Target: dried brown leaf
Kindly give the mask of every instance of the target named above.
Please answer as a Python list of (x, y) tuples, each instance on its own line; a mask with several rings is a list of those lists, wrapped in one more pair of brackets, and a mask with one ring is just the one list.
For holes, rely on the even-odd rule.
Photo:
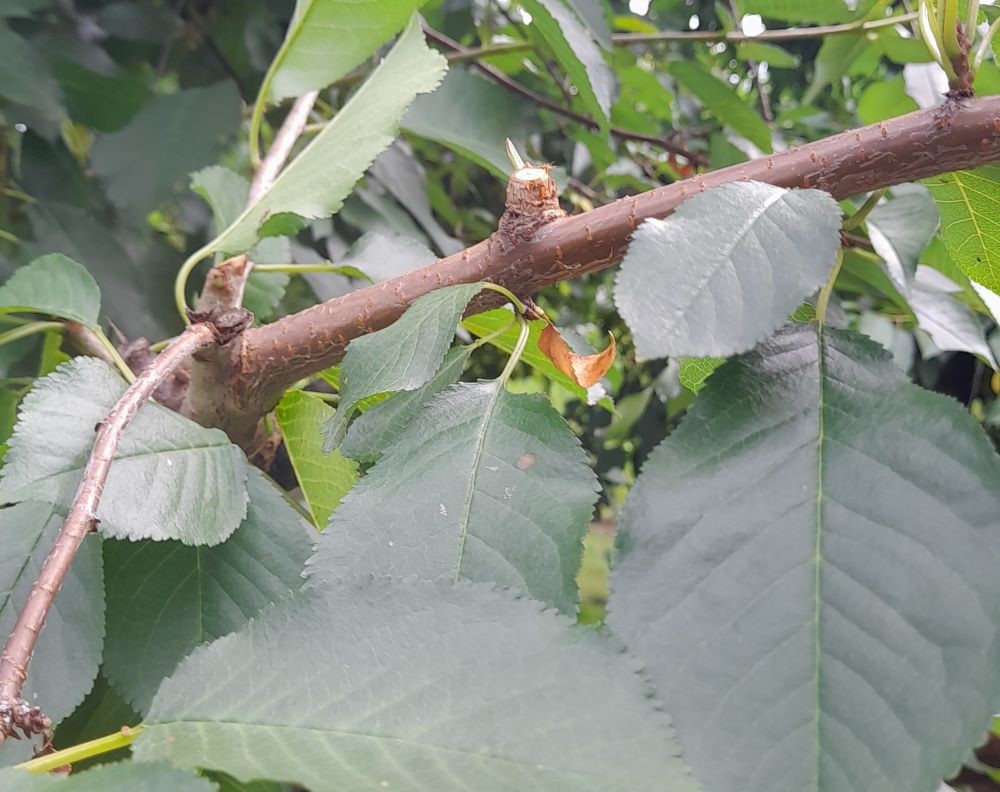
[(585, 388), (593, 386), (607, 373), (615, 359), (616, 347), (614, 336), (609, 333), (610, 343), (602, 352), (590, 355), (580, 355), (573, 353), (554, 325), (548, 323), (540, 335), (538, 343), (539, 350), (548, 357), (558, 369), (573, 379), (576, 383)]

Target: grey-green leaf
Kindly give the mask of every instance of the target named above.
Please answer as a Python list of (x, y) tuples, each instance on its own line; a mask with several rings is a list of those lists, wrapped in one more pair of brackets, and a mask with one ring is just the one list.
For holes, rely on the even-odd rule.
[(288, 166), (254, 204), (249, 207), (214, 241), (212, 249), (226, 254), (247, 251), (257, 239), (259, 227), (274, 215), (289, 213), (311, 219), (329, 216), (337, 211), (357, 181), (379, 153), (391, 143), (397, 132), (400, 118), (416, 96), (434, 89), (440, 81), (446, 66), (444, 58), (426, 46), (419, 22), (415, 16), (391, 51), (362, 86), (338, 112), (334, 118)]
[(311, 575), (326, 580), (365, 574), (468, 580), (499, 583), (571, 613), (578, 597), (575, 579), (597, 492), (597, 481), (576, 438), (544, 396), (511, 394), (497, 381), (458, 384), (434, 397), (338, 508), (321, 540), (315, 557), (309, 561)]
[(404, 27), (411, 16), (426, 0), (298, 0), (286, 36), (265, 77), (264, 85), (269, 87), (267, 100), (273, 102), (329, 85), (374, 53), (376, 49)]
[(243, 631), (194, 652), (160, 688), (134, 749), (137, 757), (222, 770), (240, 779), (269, 778), (292, 782), (316, 792), (391, 789), (400, 792), (510, 792), (640, 792), (644, 790), (691, 792), (696, 788), (676, 755), (667, 718), (657, 708), (630, 658), (597, 632), (572, 626), (569, 621), (529, 601), (516, 600), (482, 585), (437, 586), (426, 582), (367, 581), (312, 589), (266, 613)]
[(31, 43), (13, 31), (5, 24), (0, 21), (0, 95), (11, 101), (38, 109), (48, 119), (59, 120), (65, 116), (60, 88), (45, 60)]
[(826, 281), (834, 265), (840, 242), (840, 209), (829, 195), (819, 190), (787, 190), (757, 182), (741, 182), (716, 188), (687, 199), (668, 219), (648, 219), (635, 231), (616, 281), (615, 302), (633, 334), (639, 356), (654, 358), (669, 356), (722, 357), (747, 350), (782, 324), (787, 316)]
[(100, 307), (100, 291), (94, 279), (82, 265), (62, 254), (49, 254), (35, 259), (29, 264), (17, 270), (13, 275), (0, 289), (0, 313), (25, 312), (45, 314), (73, 321), (93, 328), (98, 326)]
[[(215, 544), (222, 541), (238, 527), (246, 512), (246, 459), (221, 430), (204, 428), (157, 404), (143, 405), (126, 432), (111, 467), (97, 515), (103, 536), (132, 539), (177, 539), (187, 544)], [(75, 358), (38, 382), (24, 400), (0, 477), (0, 501), (47, 500), (66, 511), (75, 494), (95, 436), (94, 426), (105, 418), (127, 386), (105, 363), (93, 358)]]
[(483, 288), (481, 283), (455, 285), (436, 290), (416, 300), (395, 323), (381, 330), (357, 338), (348, 345), (341, 368), (341, 396), (338, 410), (324, 429), (326, 440), (323, 448), (328, 451), (341, 443), (347, 423), (357, 403), (366, 396), (383, 392), (415, 390), (429, 381), (438, 370), (453, 339), (459, 321), (469, 302)]
[(351, 424), (340, 450), (345, 456), (365, 462), (374, 462), (396, 441), (425, 403), (433, 396), (458, 381), (472, 351), (472, 345), (460, 345), (449, 350), (440, 368), (428, 382), (414, 390), (400, 392), (364, 412)]
[(560, 0), (522, 0), (522, 4), (532, 17), (532, 25), (540, 34), (577, 89), (580, 99), (603, 131), (608, 129), (608, 115), (614, 99), (615, 87), (614, 73), (604, 60), (602, 51), (575, 13)]
[[(104, 636), (104, 598), (100, 537), (90, 536), (84, 542), (77, 554), (47, 619), (31, 664), (23, 693), (29, 702), (38, 702), (56, 724), (76, 708), (90, 690), (98, 671)], [(64, 521), (49, 503), (26, 502), (0, 510), (0, 633), (6, 640)], [(0, 745), (0, 765), (5, 751), (8, 745)]]
[(216, 789), (214, 784), (189, 772), (159, 763), (118, 762), (111, 764), (101, 765), (70, 776), (58, 774), (30, 772), (15, 768), (0, 770), (0, 789), (22, 792), (210, 792)]
[(974, 419), (956, 403), (911, 385), (882, 348), (856, 334), (800, 324), (786, 328), (745, 356), (732, 360), (714, 373), (683, 423), (647, 460), (621, 519), (622, 552), (613, 572), (609, 624), (647, 664), (696, 775), (712, 792), (930, 792), (954, 772), (987, 730), (1000, 701), (998, 682), (1000, 606), (1000, 536), (995, 528), (1000, 506), (1000, 461)]
[(239, 629), (266, 606), (300, 589), (305, 562), (312, 550), (315, 533), (297, 510), (288, 503), (279, 489), (255, 468), (246, 481), (250, 497), (247, 516), (236, 532), (224, 543), (211, 547), (192, 547), (176, 542), (129, 542), (108, 540), (105, 544), (108, 612), (104, 670), (112, 684), (138, 712), (145, 712), (162, 680), (172, 673), (180, 661), (196, 647)]

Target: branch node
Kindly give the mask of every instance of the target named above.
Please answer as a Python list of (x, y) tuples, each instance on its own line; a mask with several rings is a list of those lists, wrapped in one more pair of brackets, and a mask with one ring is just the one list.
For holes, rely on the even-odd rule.
[(508, 182), (506, 196), (506, 209), (493, 236), (493, 240), (503, 252), (534, 237), (541, 227), (566, 216), (558, 201), (558, 188), (550, 175), (551, 165), (534, 166), (528, 163), (513, 172)]
[(217, 345), (223, 346), (229, 343), (240, 335), (253, 324), (254, 316), (250, 311), (240, 307), (231, 308), (217, 307), (205, 312), (188, 310), (188, 316), (192, 324), (204, 323), (211, 328), (215, 335)]
[(6, 698), (0, 698), (0, 746), (7, 738), (18, 739), (24, 738), (30, 740), (36, 735), (42, 736), (44, 742), (38, 752), (44, 752), (51, 748), (52, 740), (51, 720), (41, 712), (40, 707), (32, 707), (22, 698)]

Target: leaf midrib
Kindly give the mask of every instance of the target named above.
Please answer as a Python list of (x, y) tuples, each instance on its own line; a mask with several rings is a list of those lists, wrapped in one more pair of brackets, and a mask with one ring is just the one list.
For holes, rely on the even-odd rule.
[(821, 568), (823, 562), (822, 551), (823, 479), (823, 460), (825, 441), (825, 387), (826, 373), (823, 324), (821, 320), (817, 327), (818, 372), (819, 376), (818, 390), (817, 465), (817, 483), (814, 542), (814, 593), (813, 612), (814, 630), (813, 640), (814, 662), (813, 666), (814, 704), (815, 711), (813, 727), (815, 734), (815, 777), (817, 788), (821, 787), (820, 781), (822, 776), (821, 763), (821, 688), (820, 684), (821, 664), (821, 631), (820, 618), (822, 601)]

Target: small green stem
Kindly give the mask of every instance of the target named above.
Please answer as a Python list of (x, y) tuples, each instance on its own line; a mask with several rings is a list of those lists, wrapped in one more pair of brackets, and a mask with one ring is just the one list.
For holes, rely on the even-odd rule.
[(475, 350), (490, 342), (504, 334), (517, 322), (517, 316), (513, 315), (510, 321), (499, 329), (480, 338), (470, 344), (471, 350)]
[(118, 370), (126, 381), (130, 384), (134, 383), (137, 378), (114, 344), (99, 327), (92, 330), (98, 340), (108, 353)]
[(497, 284), (486, 282), (482, 283), (483, 289), (492, 290), (506, 297), (512, 304), (520, 315), (524, 316), (528, 310), (527, 306), (512, 292), (506, 288)]
[(838, 250), (836, 262), (831, 274), (830, 278), (821, 290), (816, 303), (816, 316), (818, 324), (822, 327), (825, 323), (826, 319), (827, 308), (844, 260), (843, 248)]
[(974, 73), (978, 72), (981, 65), (990, 49), (992, 43), (1000, 27), (1000, 16), (989, 27), (980, 44), (976, 52), (973, 60), (972, 69)]
[(0, 239), (8, 241), (14, 244), (20, 244), (20, 239), (14, 234), (3, 229), (0, 229)]
[(89, 741), (21, 763), (16, 767), (32, 772), (41, 773), (46, 772), (131, 745), (143, 729), (143, 724), (132, 727), (123, 727), (119, 732)]
[(11, 187), (0, 187), (0, 192), (12, 198), (19, 200), (23, 202), (32, 204), (36, 202), (34, 198), (22, 191)]
[(842, 231), (851, 231), (859, 227), (867, 218), (870, 213), (876, 206), (887, 191), (886, 187), (871, 193), (861, 207), (851, 216), (842, 223)]
[(970, 42), (974, 39), (975, 34), (978, 23), (980, 0), (969, 0), (966, 27), (966, 33), (967, 37)]
[(517, 342), (503, 371), (497, 379), (499, 383), (500, 387), (504, 387), (520, 360), (529, 339), (530, 333), (530, 325), (525, 316), (521, 315), (517, 317), (520, 324), (520, 334)]
[(940, 0), (942, 12), (942, 35), (945, 54), (949, 59), (959, 57), (962, 53), (958, 38), (959, 5), (958, 0)]
[(19, 326), (0, 334), (0, 346), (3, 346), (14, 341), (39, 333), (51, 331), (61, 331), (65, 328), (62, 322), (54, 321), (33, 321)]
[(345, 267), (328, 262), (323, 263), (307, 264), (297, 264), (293, 263), (283, 264), (254, 264), (254, 271), (259, 272), (264, 272), (287, 273), (295, 275), (310, 273), (330, 273), (349, 274)]
[(176, 277), (174, 293), (176, 306), (185, 324), (189, 326), (190, 320), (187, 314), (187, 306), (185, 293), (187, 280), (195, 267), (205, 258), (213, 252), (214, 239), (194, 253), (183, 263)]

